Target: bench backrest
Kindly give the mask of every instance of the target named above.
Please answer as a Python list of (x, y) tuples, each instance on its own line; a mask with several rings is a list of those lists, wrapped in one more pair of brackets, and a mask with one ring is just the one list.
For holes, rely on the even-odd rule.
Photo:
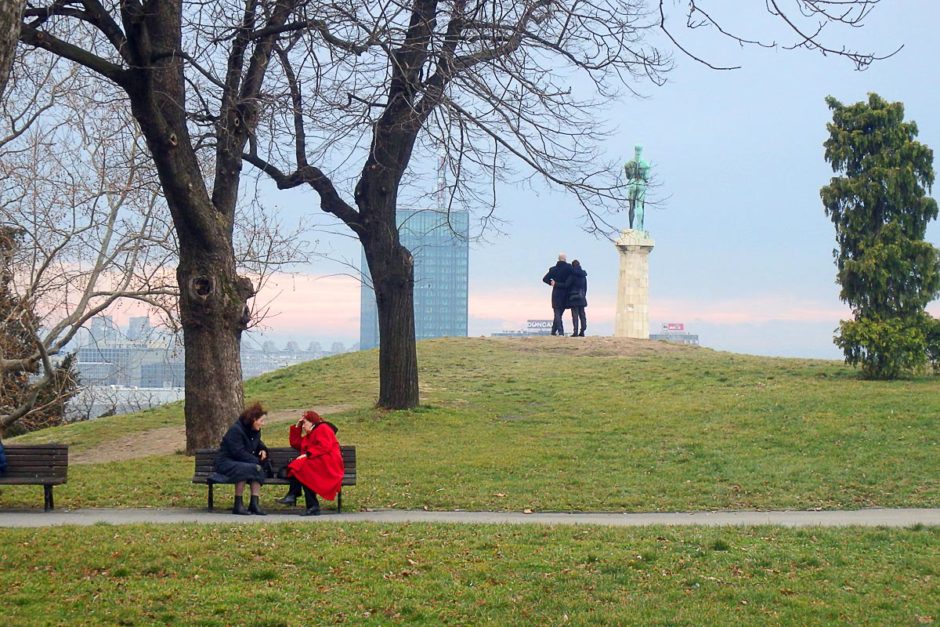
[[(195, 456), (195, 471), (193, 482), (198, 483), (205, 482), (206, 478), (213, 472), (213, 464), (219, 449), (197, 449)], [(343, 457), (345, 474), (342, 484), (344, 486), (356, 485), (356, 446), (341, 446), (340, 450)], [(290, 447), (273, 448), (268, 449), (272, 464), (275, 470), (279, 469), (299, 455), (298, 451)]]
[(68, 445), (58, 444), (30, 445), (13, 445), (5, 445), (5, 449), (8, 465), (6, 473), (0, 480), (5, 483), (30, 483), (61, 484), (66, 483), (67, 479), (68, 459)]

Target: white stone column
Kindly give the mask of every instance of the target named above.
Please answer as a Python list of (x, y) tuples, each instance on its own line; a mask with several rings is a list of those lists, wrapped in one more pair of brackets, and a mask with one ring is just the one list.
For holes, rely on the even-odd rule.
[(619, 253), (620, 259), (617, 300), (617, 308), (615, 316), (614, 336), (644, 339), (649, 339), (649, 255), (654, 246), (654, 242), (649, 236), (648, 232), (629, 229), (624, 229), (615, 245)]

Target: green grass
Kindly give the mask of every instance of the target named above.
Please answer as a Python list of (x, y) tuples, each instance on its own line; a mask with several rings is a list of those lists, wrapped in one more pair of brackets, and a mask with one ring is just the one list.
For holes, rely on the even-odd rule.
[(321, 524), (137, 526), (0, 530), (0, 595), (6, 624), (245, 624), (286, 625), (338, 623), (365, 624), (666, 624), (827, 625), (831, 624), (912, 625), (936, 621), (940, 612), (940, 529), (753, 529), (622, 528), (515, 526), (381, 525), (363, 524)]
[[(670, 511), (724, 509), (785, 509), (885, 507), (935, 507), (940, 505), (940, 377), (927, 377), (891, 382), (861, 381), (854, 371), (836, 362), (752, 357), (699, 349), (642, 350), (625, 356), (600, 343), (588, 354), (567, 350), (572, 344), (546, 337), (544, 341), (440, 340), (419, 343), (423, 406), (413, 411), (387, 412), (373, 408), (377, 379), (375, 351), (343, 355), (264, 375), (247, 383), (246, 395), (276, 409), (346, 405), (349, 411), (327, 417), (338, 425), (340, 442), (358, 446), (360, 484), (346, 491), (343, 504), (351, 509), (383, 507), (486, 510)], [(68, 484), (56, 489), (57, 507), (204, 506), (205, 488), (189, 484), (193, 460), (181, 455), (165, 455), (99, 465), (72, 465)], [(121, 434), (138, 433), (143, 440), (152, 428), (182, 423), (179, 405), (130, 416), (113, 417), (24, 436), (20, 441), (63, 441), (86, 451)], [(36, 507), (38, 488), (2, 488), (0, 507)], [(286, 426), (267, 427), (263, 436), (270, 445), (286, 445)]]
[[(377, 353), (347, 354), (264, 375), (246, 384), (246, 396), (277, 410), (344, 406), (350, 409), (327, 417), (340, 427), (340, 442), (358, 445), (359, 483), (344, 494), (344, 509), (381, 508), (622, 511), (940, 506), (940, 378), (867, 383), (836, 362), (751, 357), (691, 348), (654, 350), (654, 344), (634, 344), (631, 355), (598, 340), (587, 353), (570, 350), (575, 344), (549, 339), (532, 341), (442, 340), (420, 343), (422, 406), (414, 411), (386, 412), (373, 408), (377, 385)], [(940, 617), (940, 529), (642, 528), (271, 523), (250, 525), (149, 525), (0, 529), (0, 604), (5, 624), (400, 624), (742, 624), (747, 625), (932, 624)], [(205, 487), (191, 485), (192, 457), (165, 454), (118, 462), (71, 465), (68, 484), (55, 489), (57, 507), (205, 507)], [(112, 441), (134, 434), (144, 442), (160, 428), (183, 424), (180, 404), (137, 414), (107, 418), (23, 436), (18, 442), (65, 441), (76, 451), (105, 450)], [(39, 508), (40, 487), (0, 487), (0, 507)], [(267, 427), (263, 436), (270, 445), (287, 445), (284, 421)], [(223, 489), (216, 502), (227, 507), (231, 489)], [(274, 488), (264, 492), (264, 502), (273, 507)]]

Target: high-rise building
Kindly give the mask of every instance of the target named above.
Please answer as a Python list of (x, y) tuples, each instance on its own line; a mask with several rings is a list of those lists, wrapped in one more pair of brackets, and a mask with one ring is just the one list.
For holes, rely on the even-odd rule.
[(91, 318), (91, 325), (90, 332), (93, 342), (101, 342), (114, 341), (118, 340), (120, 333), (111, 316), (103, 315), (98, 315)]
[(145, 316), (133, 317), (129, 318), (128, 330), (127, 335), (127, 339), (132, 341), (145, 340), (150, 338), (151, 327), (149, 317)]
[[(410, 250), (414, 258), (414, 298), (415, 332), (417, 340), (439, 337), (467, 336), (468, 321), (469, 214), (465, 211), (399, 210), (397, 216), (401, 244)], [(379, 340), (377, 309), (366, 259), (363, 252), (361, 264), (362, 274), (360, 328), (360, 349), (365, 350), (378, 346)]]

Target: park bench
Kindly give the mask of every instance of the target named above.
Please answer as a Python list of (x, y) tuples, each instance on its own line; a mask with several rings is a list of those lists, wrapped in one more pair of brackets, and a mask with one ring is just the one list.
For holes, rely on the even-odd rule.
[(68, 446), (60, 444), (45, 444), (43, 445), (4, 445), (8, 464), (6, 472), (0, 479), (0, 485), (42, 485), (44, 489), (44, 511), (54, 510), (53, 486), (67, 483)]
[[(197, 449), (195, 457), (195, 473), (192, 480), (193, 483), (208, 485), (208, 508), (211, 512), (214, 508), (214, 486), (220, 482), (208, 480), (214, 471), (214, 461), (219, 449)], [(356, 463), (356, 446), (339, 446), (343, 457), (345, 474), (341, 485), (346, 486), (356, 485), (357, 478)], [(274, 469), (276, 470), (286, 465), (299, 454), (297, 450), (289, 447), (269, 448), (268, 452)], [(265, 485), (289, 485), (289, 480), (276, 477), (265, 479)], [(342, 490), (337, 495), (337, 512), (341, 513), (342, 501)]]

